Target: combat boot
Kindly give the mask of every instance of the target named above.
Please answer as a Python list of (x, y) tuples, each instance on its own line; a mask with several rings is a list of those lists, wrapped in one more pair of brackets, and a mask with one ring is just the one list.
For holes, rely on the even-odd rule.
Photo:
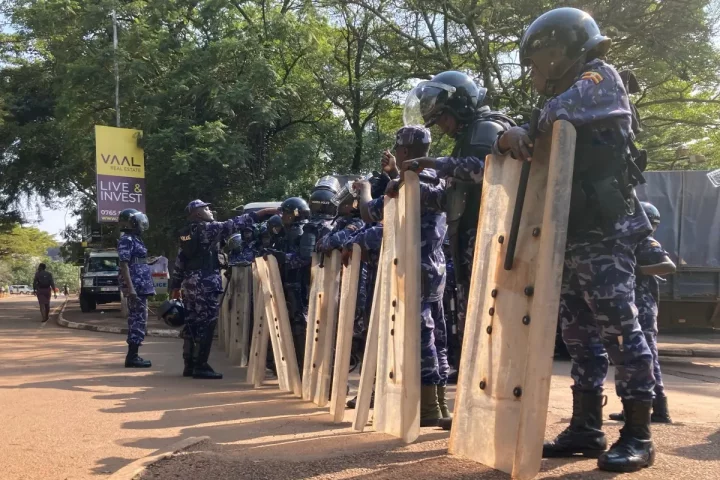
[(570, 425), (552, 441), (543, 444), (543, 458), (564, 457), (570, 457), (578, 454), (592, 458), (596, 458), (603, 454), (607, 448), (607, 441), (602, 429), (602, 407), (606, 397), (598, 392), (587, 392), (573, 391), (573, 412)]
[(223, 377), (222, 373), (215, 372), (208, 363), (213, 338), (214, 328), (207, 328), (202, 336), (199, 340), (199, 344), (196, 344), (194, 350), (194, 366), (192, 376), (195, 379), (222, 379)]
[(151, 367), (151, 362), (143, 359), (138, 356), (139, 344), (128, 344), (128, 352), (125, 361), (125, 368), (147, 368)]
[(663, 423), (668, 424), (673, 422), (670, 417), (668, 408), (667, 397), (663, 395), (664, 396), (656, 396), (653, 401), (651, 419), (651, 423)]
[(634, 472), (646, 467), (653, 465), (655, 458), (655, 452), (651, 437), (650, 426), (650, 418), (652, 406), (652, 402), (648, 400), (623, 400), (623, 411), (625, 418), (625, 424), (621, 430), (619, 440), (612, 445), (610, 449), (598, 458), (598, 469), (615, 472)]
[(440, 408), (443, 419), (452, 418), (452, 415), (447, 404), (446, 394), (447, 394), (447, 385), (437, 385), (437, 393), (439, 408)]
[(191, 336), (187, 336), (184, 338), (183, 351), (183, 356), (184, 364), (183, 377), (192, 377), (193, 375), (194, 360), (193, 358), (194, 342)]
[(443, 417), (438, 402), (438, 396), (437, 385), (421, 385), (420, 414), (420, 427), (430, 427), (438, 425), (438, 421)]
[[(358, 398), (356, 395), (355, 397), (347, 401), (346, 406), (349, 409), (355, 409), (357, 404), (357, 400)], [(371, 394), (370, 404), (369, 408), (371, 409), (374, 408), (374, 388)]]

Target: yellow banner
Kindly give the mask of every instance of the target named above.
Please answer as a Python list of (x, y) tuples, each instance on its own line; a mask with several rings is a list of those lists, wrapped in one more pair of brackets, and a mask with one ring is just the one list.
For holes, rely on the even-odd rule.
[(97, 174), (102, 175), (138, 178), (145, 178), (144, 151), (136, 145), (138, 137), (143, 133), (139, 130), (128, 129), (95, 125), (96, 143), (96, 162)]

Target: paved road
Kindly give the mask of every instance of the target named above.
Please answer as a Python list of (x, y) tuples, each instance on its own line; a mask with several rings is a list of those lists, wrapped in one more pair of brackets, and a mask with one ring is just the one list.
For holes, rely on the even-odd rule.
[[(384, 478), (508, 478), (476, 465), (445, 456), (448, 434), (425, 428), (419, 442), (407, 448), (378, 433), (352, 434), (347, 425), (333, 426), (325, 411), (283, 394), (271, 386), (251, 391), (242, 384), (243, 369), (226, 366), (221, 352), (214, 352), (213, 364), (227, 375), (221, 382), (181, 379), (180, 340), (151, 338), (141, 352), (155, 364), (151, 370), (131, 371), (122, 367), (126, 347), (123, 336), (65, 329), (53, 325), (41, 326), (36, 302), (31, 298), (0, 299), (0, 452), (0, 479), (94, 479), (106, 476), (132, 461), (189, 436), (210, 435), (212, 443), (194, 448), (192, 453), (165, 462), (149, 473), (147, 478), (192, 478), (196, 480), (224, 478)], [(657, 467), (627, 478), (719, 479), (720, 463), (720, 360), (677, 359), (664, 363), (673, 416), (680, 424), (654, 428), (659, 453)], [(562, 430), (570, 414), (568, 363), (557, 363), (552, 385), (548, 437)], [(542, 478), (612, 478), (594, 471), (594, 462), (545, 461)], [(613, 440), (619, 424), (609, 421), (606, 429)], [(619, 401), (611, 395), (606, 413), (619, 408)]]

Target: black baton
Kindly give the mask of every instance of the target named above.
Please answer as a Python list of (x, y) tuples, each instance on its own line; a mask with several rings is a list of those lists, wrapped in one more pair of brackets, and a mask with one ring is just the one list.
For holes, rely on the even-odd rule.
[[(521, 218), (529, 177), (531, 165), (531, 161), (525, 160), (522, 165), (521, 173), (514, 208), (506, 255), (504, 265), (504, 270), (511, 270), (513, 265), (515, 252), (517, 241)], [(528, 135), (534, 144), (537, 131), (540, 113), (540, 108), (533, 109), (529, 126), (529, 131)]]

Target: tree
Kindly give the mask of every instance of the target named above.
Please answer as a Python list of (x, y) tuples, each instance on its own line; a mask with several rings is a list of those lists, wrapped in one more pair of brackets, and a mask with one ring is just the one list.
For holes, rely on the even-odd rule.
[(57, 246), (55, 239), (49, 234), (34, 227), (23, 227), (17, 224), (10, 231), (6, 233), (0, 233), (0, 259), (9, 257), (25, 255), (28, 256), (45, 256), (48, 249)]

